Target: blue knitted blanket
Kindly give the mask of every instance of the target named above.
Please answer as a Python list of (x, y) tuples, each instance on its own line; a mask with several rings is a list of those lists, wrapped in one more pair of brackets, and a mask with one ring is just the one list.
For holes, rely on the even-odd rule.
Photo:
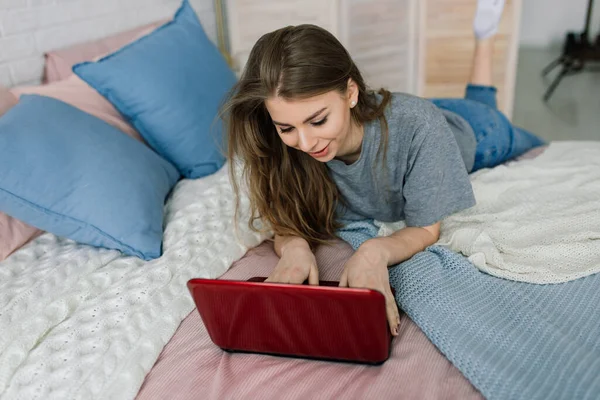
[[(600, 399), (600, 274), (561, 284), (551, 285), (540, 285), (504, 280), (478, 271), (465, 257), (438, 246), (432, 246), (407, 261), (390, 269), (390, 283), (395, 288), (397, 303), (437, 347), (487, 399), (541, 399)], [(338, 234), (355, 249), (364, 241), (377, 235), (378, 228), (370, 221), (348, 223)]]

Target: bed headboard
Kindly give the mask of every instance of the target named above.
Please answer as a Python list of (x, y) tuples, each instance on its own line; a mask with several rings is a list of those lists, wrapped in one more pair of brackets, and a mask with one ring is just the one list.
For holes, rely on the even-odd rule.
[[(155, 21), (171, 17), (182, 0), (71, 0), (67, 1), (51, 0), (12, 0), (7, 2), (0, 1), (0, 84), (8, 87), (39, 83), (42, 77), (45, 52), (104, 37)], [(215, 17), (215, 4), (213, 0), (190, 0), (210, 38), (217, 43), (217, 25)]]

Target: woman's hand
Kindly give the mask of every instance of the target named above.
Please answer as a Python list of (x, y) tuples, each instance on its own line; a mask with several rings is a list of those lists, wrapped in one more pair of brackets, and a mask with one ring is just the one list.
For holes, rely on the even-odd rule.
[(281, 247), (281, 257), (277, 265), (265, 282), (297, 284), (302, 284), (308, 277), (308, 283), (312, 285), (319, 285), (319, 277), (316, 259), (309, 246), (305, 241), (296, 241), (290, 242)]
[(340, 282), (340, 287), (367, 288), (377, 290), (384, 294), (386, 301), (386, 312), (389, 325), (392, 335), (396, 336), (398, 335), (400, 319), (399, 312), (396, 302), (391, 290), (389, 281), (388, 262), (385, 253), (377, 245), (376, 238), (364, 243), (346, 263)]

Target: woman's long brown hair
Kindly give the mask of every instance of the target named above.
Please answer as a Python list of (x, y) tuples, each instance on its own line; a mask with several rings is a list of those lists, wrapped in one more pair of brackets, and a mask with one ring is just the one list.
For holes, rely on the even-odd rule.
[(280, 138), (265, 106), (265, 100), (273, 95), (288, 99), (308, 98), (335, 90), (342, 94), (346, 93), (349, 79), (353, 80), (359, 88), (358, 104), (352, 109), (352, 117), (355, 123), (361, 124), (378, 118), (382, 125), (382, 138), (379, 150), (385, 160), (388, 132), (384, 111), (390, 100), (390, 93), (383, 89), (378, 92), (384, 97), (379, 102), (372, 91), (368, 90), (360, 72), (344, 47), (330, 32), (313, 25), (288, 26), (262, 36), (252, 49), (242, 75), (223, 110), (227, 132), (228, 154), (231, 177), (236, 198), (236, 220), (238, 216), (240, 187), (237, 179), (241, 178), (249, 195), (251, 216), (248, 224), (252, 230), (259, 230), (255, 223), (258, 218), (262, 221), (264, 229), (272, 229), (276, 235), (303, 237), (313, 248), (334, 238), (339, 225), (336, 219), (336, 207), (342, 199), (324, 164), (301, 151), (286, 146)]

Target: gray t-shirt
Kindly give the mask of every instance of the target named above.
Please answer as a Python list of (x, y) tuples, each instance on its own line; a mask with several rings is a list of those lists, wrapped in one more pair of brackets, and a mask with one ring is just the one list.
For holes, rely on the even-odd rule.
[(405, 221), (407, 226), (429, 226), (454, 213), (476, 205), (468, 173), (473, 164), (476, 142), (472, 129), (461, 117), (438, 108), (429, 100), (406, 94), (394, 93), (385, 113), (389, 129), (386, 164), (377, 155), (382, 134), (379, 119), (365, 124), (361, 153), (358, 160), (348, 165), (340, 160), (335, 159), (327, 163), (330, 173), (348, 207), (339, 207), (338, 216), (346, 221), (370, 218), (384, 222)]

